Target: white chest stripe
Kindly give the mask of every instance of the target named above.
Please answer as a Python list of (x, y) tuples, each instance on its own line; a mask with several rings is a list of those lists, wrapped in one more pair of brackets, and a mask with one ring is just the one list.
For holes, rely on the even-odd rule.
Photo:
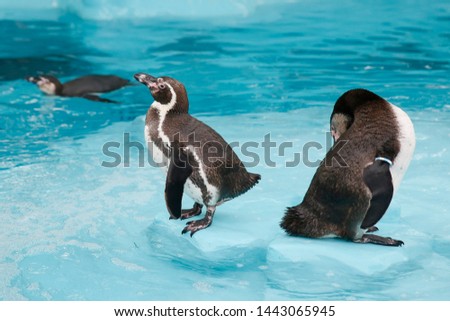
[(168, 168), (168, 160), (167, 158), (162, 151), (151, 139), (150, 133), (150, 129), (148, 125), (146, 125), (145, 128), (145, 136), (148, 150), (149, 150), (154, 163), (159, 167), (166, 172), (167, 172)]
[(208, 205), (216, 205), (219, 199), (219, 192), (216, 186), (213, 185), (209, 183), (206, 173), (204, 170), (203, 164), (195, 150), (192, 146), (188, 146), (189, 150), (193, 155), (196, 161), (199, 165), (199, 172), (202, 179), (206, 187), (206, 189), (210, 197), (209, 204), (205, 204)]
[(158, 134), (161, 138), (163, 142), (166, 146), (170, 146), (170, 140), (168, 136), (164, 133), (162, 126), (166, 116), (169, 111), (175, 106), (177, 98), (176, 94), (173, 88), (170, 84), (166, 83), (170, 91), (172, 96), (170, 102), (166, 104), (162, 104), (156, 101), (152, 103), (151, 107), (152, 107), (158, 110), (159, 114)]

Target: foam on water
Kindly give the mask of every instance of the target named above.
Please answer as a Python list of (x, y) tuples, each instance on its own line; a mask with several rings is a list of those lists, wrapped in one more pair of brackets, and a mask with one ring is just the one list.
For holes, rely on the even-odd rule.
[[(447, 26), (450, 9), (446, 4), (387, 2), (367, 10), (357, 2), (297, 2), (274, 6), (262, 1), (226, 2), (228, 19), (207, 18), (215, 2), (196, 12), (199, 19), (164, 17), (156, 10), (152, 19), (139, 19), (135, 13), (143, 3), (135, 0), (122, 12), (114, 0), (106, 10), (103, 1), (75, 2), (43, 1), (38, 8), (30, 7), (22, 21), (1, 20), (0, 25), (11, 37), (0, 43), (0, 185), (0, 300), (288, 300), (292, 299), (349, 300), (450, 300), (450, 262), (449, 179), (450, 127), (448, 41)], [(406, 110), (415, 125), (417, 145), (413, 161), (385, 217), (379, 222), (380, 234), (405, 241), (404, 248), (357, 244), (336, 239), (314, 240), (286, 236), (278, 226), (286, 207), (300, 203), (318, 164), (329, 146), (329, 116), (337, 96), (353, 87), (366, 87)], [(147, 154), (132, 146), (130, 157), (125, 160), (124, 140), (143, 144), (144, 115), (152, 100), (144, 86), (131, 87), (106, 95), (122, 104), (104, 104), (78, 99), (45, 97), (22, 78), (32, 73), (51, 72), (64, 80), (90, 72), (115, 73), (128, 78), (140, 71), (173, 76), (186, 84), (193, 114), (217, 130), (229, 142), (235, 142), (235, 150), (251, 171), (263, 175), (260, 183), (244, 195), (217, 208), (212, 226), (190, 237), (180, 233), (186, 222), (169, 220), (164, 200), (164, 174), (147, 163)], [(261, 144), (268, 135), (275, 143), (293, 142), (283, 155), (276, 147), (267, 152)], [(121, 156), (120, 166), (101, 166), (114, 160), (103, 150), (110, 141), (121, 145), (109, 148)], [(41, 22), (36, 8), (55, 13)], [(6, 9), (24, 5), (22, 0), (12, 4), (0, 2)], [(287, 167), (299, 151), (301, 163)], [(96, 17), (100, 20), (121, 17), (107, 22), (78, 20)], [(142, 6), (142, 15), (152, 16), (150, 9)], [(348, 24), (337, 18), (345, 12)], [(347, 16), (349, 8), (361, 14)], [(193, 203), (185, 196), (184, 208)]]

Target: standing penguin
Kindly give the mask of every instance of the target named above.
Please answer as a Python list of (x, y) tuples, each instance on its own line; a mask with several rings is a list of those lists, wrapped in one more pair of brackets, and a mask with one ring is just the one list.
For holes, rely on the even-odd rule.
[(38, 86), (41, 91), (48, 95), (53, 95), (67, 97), (80, 97), (91, 100), (96, 101), (114, 103), (114, 101), (100, 97), (96, 94), (110, 92), (119, 89), (125, 86), (130, 85), (129, 81), (120, 77), (112, 75), (89, 75), (80, 77), (64, 83), (61, 83), (56, 77), (49, 75), (40, 75), (42, 76), (28, 77), (27, 81), (34, 83)]
[(301, 204), (288, 208), (280, 225), (288, 234), (314, 238), (335, 236), (361, 243), (372, 243), (391, 246), (400, 246), (404, 244), (402, 241), (367, 233), (377, 231), (375, 224), (382, 218), (408, 167), (415, 148), (415, 135), (412, 122), (405, 112), (377, 95), (365, 89), (356, 89), (345, 92), (336, 102), (330, 119), (331, 131), (335, 144), (316, 171), (309, 188)]
[[(205, 124), (188, 114), (189, 103), (185, 87), (178, 81), (169, 77), (156, 77), (143, 73), (134, 74), (135, 79), (147, 86), (155, 100), (150, 107), (146, 115), (145, 136), (152, 153), (153, 161), (161, 165), (167, 172), (165, 192), (166, 205), (172, 219), (187, 219), (201, 214), (203, 205), (207, 207), (205, 218), (188, 222), (182, 233), (190, 232), (191, 236), (198, 231), (211, 225), (215, 211), (217, 206), (244, 193), (254, 186), (260, 179), (260, 175), (249, 173), (232, 149), (218, 133)], [(192, 209), (185, 210), (181, 209), (183, 191), (196, 202)]]

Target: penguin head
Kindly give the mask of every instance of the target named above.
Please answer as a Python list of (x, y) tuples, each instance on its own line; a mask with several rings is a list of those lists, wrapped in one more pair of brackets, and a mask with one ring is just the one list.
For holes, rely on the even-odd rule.
[(346, 92), (339, 97), (334, 106), (334, 108), (330, 118), (330, 130), (332, 135), (335, 142), (348, 130), (353, 123), (356, 111), (361, 108), (365, 106), (368, 102), (379, 100), (384, 100), (379, 96), (372, 92), (365, 89), (353, 89)]
[(27, 79), (28, 81), (37, 84), (40, 90), (46, 94), (49, 95), (57, 95), (61, 93), (62, 91), (62, 85), (60, 81), (55, 77), (48, 75), (41, 75), (43, 76), (29, 77)]
[(342, 134), (346, 132), (352, 123), (353, 122), (353, 118), (349, 115), (344, 113), (334, 113), (331, 118), (330, 123), (330, 130), (334, 143), (342, 136)]
[(175, 79), (165, 76), (159, 77), (157, 78), (145, 73), (138, 73), (134, 75), (135, 79), (148, 87), (154, 99), (158, 104), (154, 104), (159, 108), (165, 108), (168, 110), (173, 110), (179, 112), (188, 112), (188, 99), (186, 90), (183, 84)]

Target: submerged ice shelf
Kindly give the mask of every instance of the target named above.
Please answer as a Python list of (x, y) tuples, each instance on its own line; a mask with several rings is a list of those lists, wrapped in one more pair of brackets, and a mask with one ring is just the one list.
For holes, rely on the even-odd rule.
[[(278, 166), (271, 167), (264, 163), (264, 151), (260, 147), (253, 150), (261, 161), (249, 170), (262, 174), (262, 181), (246, 194), (219, 207), (212, 226), (190, 237), (180, 234), (185, 222), (169, 220), (164, 201), (164, 176), (160, 170), (149, 166), (139, 167), (137, 149), (132, 150), (129, 167), (104, 168), (100, 164), (108, 159), (102, 152), (103, 143), (110, 141), (123, 142), (123, 133), (129, 133), (132, 140), (143, 142), (143, 116), (132, 121), (116, 123), (84, 138), (67, 138), (49, 146), (51, 152), (48, 160), (0, 172), (1, 179), (13, 191), (4, 196), (7, 205), (0, 239), (3, 277), (0, 286), (2, 299), (90, 299), (219, 300), (360, 299), (412, 300), (449, 299), (450, 295), (444, 286), (450, 282), (449, 230), (448, 220), (442, 220), (448, 213), (448, 150), (437, 137), (449, 137), (447, 129), (423, 118), (424, 111), (411, 111), (418, 139), (416, 154), (404, 181), (389, 210), (378, 225), (380, 235), (389, 236), (406, 241), (403, 248), (356, 244), (336, 239), (313, 240), (286, 236), (278, 225), (286, 206), (298, 204), (316, 169), (303, 164), (287, 169), (282, 163), (293, 156), (289, 154), (281, 156), (272, 151), (270, 157)], [(323, 108), (318, 107), (283, 113), (249, 114), (229, 116), (204, 116), (200, 118), (218, 131), (230, 142), (244, 143), (241, 133), (242, 124), (252, 124), (252, 131), (246, 135), (246, 141), (261, 142), (268, 133), (278, 143), (291, 140), (298, 151), (309, 140), (326, 145), (327, 115)], [(448, 110), (439, 110), (439, 121), (450, 121)], [(309, 157), (321, 159), (325, 152), (325, 147)], [(192, 206), (192, 201), (185, 196), (184, 207)], [(249, 160), (240, 150), (235, 149), (245, 162)]]

